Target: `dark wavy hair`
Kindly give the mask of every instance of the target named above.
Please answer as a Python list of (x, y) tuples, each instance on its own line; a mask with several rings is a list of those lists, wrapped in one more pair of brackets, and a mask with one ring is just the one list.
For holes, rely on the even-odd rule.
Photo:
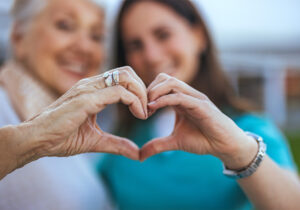
[[(206, 41), (206, 50), (199, 55), (200, 63), (198, 67), (198, 71), (194, 79), (190, 84), (191, 86), (207, 95), (213, 103), (221, 109), (230, 109), (236, 112), (246, 112), (254, 108), (247, 101), (239, 97), (238, 96), (222, 68), (220, 64), (215, 46), (208, 29), (203, 19), (198, 11), (192, 3), (188, 0), (124, 0), (119, 13), (116, 24), (116, 54), (115, 67), (129, 65), (126, 61), (125, 52), (122, 36), (122, 26), (121, 28), (122, 20), (127, 12), (134, 4), (145, 1), (155, 2), (166, 6), (186, 20), (193, 27), (200, 27), (204, 34)], [(124, 125), (131, 125), (128, 122), (131, 118), (129, 114), (124, 114), (122, 109), (121, 118), (124, 119), (120, 122)]]

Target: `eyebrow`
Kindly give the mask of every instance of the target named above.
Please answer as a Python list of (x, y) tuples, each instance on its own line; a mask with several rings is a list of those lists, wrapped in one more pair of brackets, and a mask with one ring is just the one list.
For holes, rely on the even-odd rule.
[(62, 11), (62, 9), (58, 9), (58, 10), (51, 11), (50, 15), (53, 16), (58, 14), (61, 15), (75, 17), (75, 16), (73, 12), (69, 11), (65, 12), (67, 11)]
[(153, 30), (154, 33), (160, 32), (162, 30), (171, 30), (171, 27), (165, 25), (162, 25), (158, 26), (155, 28)]

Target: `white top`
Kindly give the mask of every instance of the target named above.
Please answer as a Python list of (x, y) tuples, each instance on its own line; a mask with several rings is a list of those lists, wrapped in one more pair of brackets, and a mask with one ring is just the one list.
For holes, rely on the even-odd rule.
[[(174, 127), (176, 119), (176, 115), (174, 110), (171, 108), (165, 108), (164, 110), (160, 112), (160, 114), (155, 116), (154, 131), (154, 138), (166, 137), (172, 134)], [(175, 154), (175, 151), (167, 151), (160, 154), (161, 155), (169, 156)]]
[[(75, 210), (112, 209), (105, 189), (101, 180), (91, 166), (89, 162), (86, 154), (66, 158), (46, 157), (28, 164), (22, 168), (13, 172), (0, 181), (0, 209), (7, 210), (55, 210)], [(20, 120), (13, 109), (4, 90), (0, 88), (0, 127), (10, 124), (19, 124)]]

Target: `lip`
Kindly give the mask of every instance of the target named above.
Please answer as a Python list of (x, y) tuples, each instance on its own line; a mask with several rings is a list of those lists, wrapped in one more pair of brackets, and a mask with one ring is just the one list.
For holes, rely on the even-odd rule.
[(169, 65), (169, 66), (158, 68), (154, 71), (160, 73), (165, 73), (171, 76), (174, 76), (176, 74), (177, 70), (174, 66), (175, 65)]
[(63, 71), (69, 74), (70, 75), (81, 78), (86, 76), (88, 74), (89, 70), (88, 65), (86, 63), (82, 62), (75, 61), (59, 60), (57, 63), (58, 67)]
[(60, 68), (61, 70), (69, 75), (71, 75), (73, 77), (79, 78), (80, 79), (86, 77), (85, 75), (87, 74), (77, 73), (76, 73), (69, 69), (65, 68)]

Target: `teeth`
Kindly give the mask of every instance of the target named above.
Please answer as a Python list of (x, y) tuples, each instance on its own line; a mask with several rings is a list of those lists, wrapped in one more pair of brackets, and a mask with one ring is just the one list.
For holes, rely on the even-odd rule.
[(81, 65), (74, 65), (69, 69), (77, 73), (82, 73), (83, 71), (83, 66)]
[(71, 65), (66, 65), (65, 68), (72, 72), (80, 74), (85, 73), (85, 69), (83, 65), (81, 64), (73, 64)]

